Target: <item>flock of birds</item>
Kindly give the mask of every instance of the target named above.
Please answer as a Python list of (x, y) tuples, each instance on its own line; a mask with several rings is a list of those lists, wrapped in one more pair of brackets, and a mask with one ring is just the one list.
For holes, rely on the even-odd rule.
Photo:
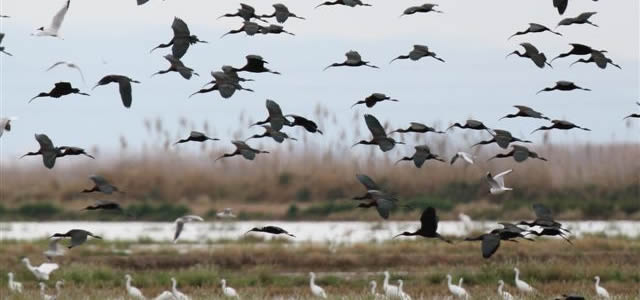
[[(388, 133), (375, 116), (366, 113), (363, 118), (373, 138), (360, 141), (353, 145), (373, 145), (386, 152), (403, 143), (395, 140), (390, 134), (419, 133), (443, 134), (453, 128), (476, 130), (489, 133), (492, 138), (477, 143), (471, 147), (495, 143), (502, 149), (512, 149), (506, 153), (499, 153), (489, 159), (512, 157), (518, 163), (531, 159), (548, 160), (523, 145), (533, 142), (515, 137), (507, 130), (487, 127), (483, 122), (471, 119), (461, 123), (454, 123), (444, 132), (417, 122), (411, 122), (406, 129), (397, 129)], [(517, 238), (533, 241), (530, 236), (557, 236), (570, 243), (570, 231), (554, 219), (550, 209), (541, 204), (533, 204), (536, 220), (531, 222), (523, 221), (516, 224), (501, 222), (502, 227), (478, 236), (465, 238), (464, 241), (480, 241), (482, 257), (489, 258), (497, 251), (502, 241), (517, 242)], [(250, 126), (263, 126), (264, 133), (253, 135), (245, 140), (231, 141), (236, 150), (219, 156), (216, 160), (239, 155), (248, 160), (254, 160), (257, 154), (268, 154), (268, 151), (252, 148), (247, 142), (252, 139), (270, 138), (279, 143), (296, 139), (283, 132), (282, 128), (300, 126), (310, 133), (324, 134), (314, 121), (296, 114), (284, 114), (277, 101), (267, 99), (266, 106), (268, 117)], [(246, 55), (246, 64), (241, 67), (225, 65), (218, 71), (211, 72), (212, 80), (190, 96), (217, 91), (222, 98), (231, 98), (236, 91), (254, 91), (241, 85), (254, 80), (240, 77), (241, 72), (281, 74), (266, 67), (268, 63), (260, 55)], [(243, 19), (242, 27), (229, 31), (222, 36), (241, 33), (251, 36), (258, 34), (292, 34), (281, 25), (269, 24), (266, 19), (273, 18), (280, 24), (284, 24), (290, 18), (306, 20), (293, 13), (283, 4), (274, 4), (274, 13), (258, 15), (253, 7), (242, 3), (237, 11), (220, 17), (238, 17)], [(176, 17), (171, 25), (173, 36), (169, 42), (157, 46), (151, 50), (170, 48), (170, 53), (164, 56), (170, 66), (166, 69), (156, 72), (152, 76), (175, 72), (187, 80), (200, 75), (181, 61), (190, 47), (200, 43), (209, 43), (191, 34), (186, 22)], [(619, 68), (607, 55), (607, 51), (572, 42), (570, 50), (550, 60), (532, 44), (520, 43), (525, 52), (514, 51), (506, 57), (514, 55), (531, 60), (538, 68), (552, 67), (551, 62), (559, 58), (589, 55), (588, 59), (579, 59), (573, 63), (592, 63), (603, 69), (610, 65)], [(368, 175), (356, 174), (357, 179), (366, 187), (366, 194), (352, 198), (360, 202), (358, 208), (374, 208), (383, 219), (387, 219), (392, 211), (402, 204), (392, 194), (384, 191)], [(34, 134), (40, 149), (22, 156), (42, 156), (44, 167), (52, 169), (58, 158), (82, 155), (94, 159), (85, 149), (75, 146), (56, 146), (46, 134)], [(54, 257), (64, 255), (64, 249), (58, 245), (59, 239), (70, 238), (69, 249), (82, 245), (90, 238), (101, 239), (101, 237), (82, 229), (72, 229), (65, 233), (51, 235), (52, 241), (44, 253), (50, 260)], [(514, 105), (518, 111), (500, 118), (531, 118), (551, 121), (550, 126), (542, 126), (532, 131), (581, 129), (587, 131), (591, 130), (565, 120), (552, 120), (534, 109), (523, 105)], [(412, 232), (402, 232), (395, 237), (418, 236), (453, 242), (437, 232), (438, 218), (434, 207), (427, 207), (421, 215), (419, 228)], [(111, 74), (101, 78), (93, 88), (114, 83), (118, 85), (121, 100), (126, 109), (132, 106), (132, 83), (141, 83), (124, 75)], [(412, 299), (403, 289), (403, 280), (398, 280), (398, 286), (389, 284), (389, 272), (384, 272), (383, 294), (377, 294), (375, 281), (370, 281), (371, 293), (376, 299)], [(417, 145), (413, 155), (403, 157), (397, 162), (410, 161), (419, 169), (429, 160), (447, 162), (444, 158), (432, 152), (428, 145)], [(71, 0), (66, 0), (65, 4), (55, 15), (49, 26), (37, 28), (36, 36), (58, 37), (65, 16), (70, 8)], [(40, 93), (28, 101), (43, 97), (58, 98), (72, 94), (90, 96), (67, 82), (57, 82), (50, 91)], [(444, 64), (446, 62), (427, 46), (417, 44), (405, 55), (400, 55), (390, 61), (403, 60), (417, 61), (428, 56)], [(337, 67), (357, 67), (380, 68), (363, 58), (357, 51), (352, 50), (345, 53), (346, 60), (328, 65), (324, 70)], [(47, 281), (51, 273), (60, 267), (51, 261), (34, 267), (27, 257), (22, 262), (38, 280)], [(491, 194), (500, 194), (513, 189), (505, 186), (505, 176), (511, 173), (510, 169), (494, 175), (488, 171), (486, 178)], [(90, 175), (94, 186), (81, 192), (112, 194), (122, 191), (100, 175)], [(578, 24), (598, 26), (590, 20), (597, 12), (584, 12), (575, 17), (562, 19), (557, 27)], [(374, 93), (351, 106), (362, 105), (370, 108), (382, 102), (399, 102), (383, 93)], [(538, 93), (554, 91), (591, 90), (569, 81), (559, 80), (553, 86), (542, 89)], [(405, 8), (401, 16), (423, 13), (444, 13), (436, 3)], [(186, 223), (205, 220), (193, 214), (176, 219), (173, 241), (177, 242)], [(535, 33), (548, 32), (559, 36), (563, 35), (541, 24), (530, 23), (527, 29), (515, 33), (510, 38)], [(185, 138), (178, 141), (174, 145), (192, 142), (219, 141), (201, 132), (193, 131)], [(177, 289), (177, 281), (171, 277), (172, 289), (159, 295), (154, 299), (190, 299)], [(85, 210), (112, 210), (125, 212), (117, 202), (100, 200)], [(295, 237), (283, 228), (272, 226), (254, 227), (246, 233), (257, 232)], [(337, 0), (320, 3), (317, 7), (338, 5), (350, 7), (372, 6), (359, 0)], [(468, 298), (470, 294), (462, 287), (463, 279), (456, 285), (451, 283), (452, 277), (447, 275), (448, 290), (456, 297)], [(132, 278), (128, 273), (125, 277), (126, 292), (133, 298), (146, 299), (140, 290), (132, 285)], [(310, 272), (310, 291), (315, 296), (327, 299), (327, 292), (315, 283), (316, 274)], [(452, 165), (458, 161), (473, 165), (475, 156), (460, 150), (449, 161)], [(519, 278), (520, 271), (515, 267), (515, 285), (521, 293), (532, 293), (536, 290)], [(40, 282), (42, 299), (58, 299), (64, 280), (55, 283), (56, 295), (46, 295), (46, 283)], [(61, 61), (50, 66), (47, 71), (61, 66), (77, 70), (84, 82), (84, 76), (79, 66), (70, 62)], [(221, 291), (226, 297), (239, 298), (237, 291), (227, 285), (226, 280), (221, 279)], [(14, 274), (9, 272), (9, 290), (20, 294), (24, 287), (14, 279)], [(505, 288), (504, 281), (499, 280), (497, 293), (504, 300), (515, 299)], [(11, 129), (13, 118), (1, 118), (0, 123), (0, 136)], [(561, 15), (565, 13), (569, 0), (554, 0), (553, 4)], [(607, 291), (599, 285), (601, 279), (595, 276), (596, 295), (609, 299)], [(230, 209), (226, 209), (217, 216), (225, 219), (235, 217)], [(560, 299), (585, 299), (577, 295), (567, 295)], [(640, 118), (640, 114), (634, 113), (624, 118)], [(12, 56), (4, 47), (0, 47), (0, 52)], [(139, 6), (149, 0), (137, 0)], [(0, 43), (5, 35), (0, 32)]]

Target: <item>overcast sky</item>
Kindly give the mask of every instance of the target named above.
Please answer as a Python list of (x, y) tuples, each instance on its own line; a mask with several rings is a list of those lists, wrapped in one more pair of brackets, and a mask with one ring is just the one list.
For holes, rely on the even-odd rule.
[[(243, 111), (253, 121), (266, 116), (265, 98), (277, 100), (285, 112), (311, 116), (318, 102), (337, 114), (339, 124), (351, 127), (353, 115), (350, 105), (374, 92), (382, 92), (402, 101), (398, 103), (382, 103), (367, 111), (396, 128), (417, 120), (425, 123), (462, 121), (471, 116), (484, 121), (490, 127), (503, 128), (535, 141), (543, 135), (528, 135), (531, 130), (546, 123), (539, 120), (497, 120), (503, 115), (514, 112), (513, 104), (528, 105), (552, 118), (566, 119), (594, 131), (553, 132), (551, 140), (568, 142), (583, 141), (603, 142), (616, 141), (639, 142), (640, 120), (628, 127), (621, 117), (640, 110), (634, 103), (639, 99), (639, 1), (571, 1), (564, 16), (559, 16), (549, 0), (438, 1), (444, 14), (419, 14), (397, 18), (407, 6), (423, 4), (419, 1), (369, 0), (373, 7), (315, 7), (317, 1), (282, 1), (295, 13), (308, 20), (289, 19), (284, 28), (297, 36), (273, 35), (248, 37), (241, 34), (219, 38), (224, 32), (241, 27), (240, 18), (215, 19), (220, 15), (235, 11), (240, 2), (201, 0), (152, 0), (139, 8), (133, 0), (100, 1), (96, 0), (73, 1), (60, 32), (63, 39), (29, 36), (36, 28), (47, 25), (65, 0), (1, 0), (0, 13), (12, 16), (1, 20), (0, 31), (6, 34), (2, 44), (14, 57), (0, 55), (0, 116), (18, 116), (12, 131), (0, 139), (0, 160), (14, 159), (20, 154), (37, 149), (33, 133), (47, 133), (56, 144), (116, 150), (121, 134), (130, 141), (145, 140), (146, 131), (141, 120), (162, 118), (172, 134), (177, 134), (179, 118), (186, 117), (197, 125), (206, 120), (217, 128), (215, 136), (228, 141), (234, 128), (248, 124), (238, 124), (238, 117)], [(244, 74), (256, 80), (243, 85), (257, 92), (238, 92), (230, 99), (224, 100), (216, 93), (186, 98), (210, 79), (208, 73), (226, 64), (241, 67), (247, 54), (259, 54), (270, 62), (269, 67), (284, 75)], [(581, 43), (609, 51), (607, 55), (624, 68), (598, 69), (594, 64), (569, 66), (577, 57), (556, 60), (552, 68), (538, 69), (528, 60), (504, 55), (518, 48), (519, 42), (531, 42), (550, 58), (570, 49), (568, 43)], [(150, 78), (151, 74), (168, 66), (162, 57), (168, 50), (148, 51), (158, 44), (168, 42), (172, 36), (171, 25), (174, 16), (182, 18), (199, 38), (211, 43), (192, 46), (182, 61), (202, 75), (187, 81), (175, 73)], [(587, 11), (598, 11), (591, 21), (601, 26), (575, 25), (558, 29), (564, 36), (542, 33), (507, 39), (514, 32), (524, 30), (531, 21), (554, 27), (560, 19)], [(143, 82), (133, 87), (134, 100), (131, 109), (123, 108), (115, 84), (89, 91), (101, 77), (108, 74), (123, 74)], [(69, 81), (92, 97), (68, 96), (58, 99), (44, 98), (27, 105), (28, 100), (40, 92), (50, 90), (57, 81)], [(326, 65), (344, 60), (344, 53), (352, 49), (382, 69), (338, 68), (321, 71)], [(408, 53), (413, 44), (426, 44), (447, 62), (441, 63), (428, 57), (416, 62), (406, 61), (388, 62), (396, 56)], [(536, 95), (537, 90), (553, 85), (558, 80), (569, 80), (594, 91), (553, 92)], [(61, 60), (72, 61), (81, 67), (87, 80), (85, 86), (76, 71), (64, 68), (43, 72), (49, 65)], [(244, 0), (262, 14), (272, 13), (271, 1)], [(361, 120), (361, 136), (348, 138), (348, 144), (369, 136)], [(342, 128), (323, 128), (328, 137), (337, 137)]]

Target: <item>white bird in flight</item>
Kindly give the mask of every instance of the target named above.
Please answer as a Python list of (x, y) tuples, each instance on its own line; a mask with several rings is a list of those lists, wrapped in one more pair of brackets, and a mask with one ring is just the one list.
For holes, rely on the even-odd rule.
[(463, 160), (470, 164), (474, 164), (473, 157), (474, 156), (470, 154), (465, 152), (457, 152), (452, 158), (450, 162), (451, 166), (452, 165), (458, 160), (458, 158), (464, 159)]
[(84, 84), (85, 82), (86, 84), (85, 79), (82, 71), (79, 67), (79, 66), (71, 62), (61, 61), (54, 63), (53, 65), (46, 69), (46, 71), (49, 71), (57, 67), (58, 66), (63, 65), (69, 68), (76, 69), (79, 73)]
[(201, 221), (200, 222), (204, 221), (204, 219), (198, 216), (194, 215), (188, 215), (179, 218), (175, 220), (176, 226), (176, 228), (174, 236), (174, 243), (176, 243), (178, 238), (183, 230), (184, 226), (185, 222), (186, 223), (197, 221)]
[(42, 253), (51, 261), (53, 257), (62, 256), (64, 256), (65, 252), (65, 248), (60, 246), (59, 244), (60, 238), (53, 238), (49, 243), (48, 248)]
[(70, 0), (67, 0), (65, 5), (59, 10), (53, 18), (51, 24), (47, 27), (41, 27), (37, 29), (36, 36), (44, 36), (59, 37), (58, 33), (70, 5)]
[(513, 189), (505, 186), (504, 180), (504, 176), (512, 172), (514, 170), (510, 169), (506, 171), (505, 171), (494, 176), (493, 177), (489, 171), (487, 174), (487, 180), (490, 186), (490, 193), (496, 195), (504, 193), (505, 191), (509, 191)]
[(216, 215), (219, 218), (236, 218), (236, 215), (234, 215), (231, 208), (226, 208), (221, 212), (217, 212)]

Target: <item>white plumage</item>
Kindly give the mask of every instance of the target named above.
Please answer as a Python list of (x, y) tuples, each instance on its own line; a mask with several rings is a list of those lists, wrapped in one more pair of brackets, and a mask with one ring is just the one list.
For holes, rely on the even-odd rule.
[(221, 282), (223, 295), (226, 297), (231, 298), (235, 298), (239, 299), (240, 298), (238, 294), (234, 288), (226, 286), (226, 280), (222, 278)]
[(135, 299), (146, 299), (140, 290), (134, 286), (131, 285), (132, 277), (128, 274), (126, 274), (125, 277), (126, 283), (125, 287), (129, 296)]
[(40, 289), (40, 294), (43, 300), (54, 300), (58, 299), (59, 296), (60, 298), (61, 290), (61, 286), (63, 285), (63, 281), (57, 281), (55, 285), (56, 290), (56, 294), (54, 295), (49, 295), (45, 293), (46, 285), (43, 281), (39, 283)]
[(176, 298), (171, 292), (167, 291), (163, 291), (162, 293), (155, 298), (153, 299), (156, 300), (175, 300)]
[(377, 288), (377, 282), (374, 280), (373, 280), (369, 282), (369, 284), (371, 288), (371, 295), (377, 300), (386, 298), (385, 297), (385, 296), (379, 293), (378, 294), (376, 290)]
[(398, 282), (398, 289), (400, 296), (401, 299), (404, 300), (411, 300), (412, 298), (406, 293), (402, 290), (403, 286), (403, 280), (399, 279)]
[(23, 287), (22, 283), (15, 281), (14, 280), (14, 275), (12, 272), (8, 272), (8, 284), (9, 290), (13, 293), (22, 293), (23, 289)]
[(391, 298), (400, 298), (401, 296), (398, 286), (393, 285), (389, 284), (390, 275), (388, 271), (384, 272), (383, 290), (384, 292), (386, 297)]
[(183, 230), (185, 223), (193, 222), (196, 221), (200, 221), (200, 222), (204, 221), (204, 219), (196, 215), (188, 215), (175, 219), (176, 227), (173, 241), (174, 241), (175, 244), (180, 235)]
[(55, 263), (44, 263), (36, 267), (32, 266), (29, 259), (25, 257), (22, 261), (30, 272), (34, 274), (35, 277), (39, 280), (49, 280), (49, 277), (50, 273), (59, 268), (59, 265)]
[(511, 294), (506, 291), (503, 290), (504, 285), (504, 281), (499, 279), (498, 294), (503, 300), (514, 300), (514, 298)]
[(509, 191), (513, 189), (505, 186), (504, 180), (504, 176), (512, 172), (514, 170), (510, 169), (505, 171), (494, 176), (492, 176), (490, 172), (488, 173), (487, 174), (487, 180), (490, 186), (490, 193), (495, 195), (504, 193), (505, 191)]
[(515, 284), (519, 291), (526, 293), (530, 293), (534, 291), (534, 288), (532, 287), (524, 281), (520, 280), (519, 277), (520, 272), (518, 268), (516, 268), (518, 267), (514, 268), (515, 274)]
[(59, 10), (53, 18), (50, 25), (47, 27), (42, 27), (38, 28), (37, 36), (47, 36), (58, 37), (59, 35), (58, 33), (70, 5), (70, 0), (67, 0), (65, 5)]
[(456, 297), (459, 298), (469, 299), (469, 295), (465, 289), (452, 283), (452, 276), (449, 274), (447, 274), (447, 283), (449, 291)]
[(71, 62), (61, 61), (54, 63), (53, 65), (46, 69), (46, 71), (49, 71), (61, 65), (63, 65), (69, 68), (76, 69), (79, 73), (83, 82), (84, 83), (85, 83), (85, 79), (82, 71), (79, 67), (79, 66)]
[(236, 218), (236, 217), (233, 213), (231, 208), (226, 208), (221, 212), (217, 212), (216, 215), (219, 218)]
[(190, 300), (190, 297), (189, 297), (183, 293), (178, 290), (177, 289), (177, 283), (176, 279), (172, 277), (171, 279), (172, 283), (172, 293), (174, 297), (178, 300)]
[(323, 288), (315, 284), (315, 276), (316, 276), (314, 272), (311, 272), (309, 273), (310, 277), (310, 288), (313, 296), (322, 298), (326, 299), (327, 297), (327, 295)]
[(610, 296), (607, 290), (599, 285), (600, 281), (600, 277), (598, 276), (596, 276), (594, 277), (595, 281), (595, 287), (596, 293), (598, 297), (606, 299), (610, 299)]

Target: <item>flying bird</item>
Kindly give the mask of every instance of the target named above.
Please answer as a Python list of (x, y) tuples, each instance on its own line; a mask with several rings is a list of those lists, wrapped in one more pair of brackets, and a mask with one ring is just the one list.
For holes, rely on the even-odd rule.
[(288, 118), (293, 118), (293, 119), (292, 123), (291, 121), (285, 122), (285, 125), (292, 127), (297, 126), (303, 127), (305, 130), (311, 133), (315, 133), (317, 132), (321, 134), (323, 134), (323, 133), (319, 128), (318, 130), (318, 125), (313, 121), (301, 116), (293, 114), (288, 114), (283, 117)]
[(87, 210), (91, 211), (98, 210), (105, 210), (118, 211), (122, 212), (123, 210), (121, 206), (117, 202), (101, 200), (97, 200), (95, 204), (94, 205), (90, 205), (84, 208), (83, 210)]
[(165, 74), (171, 72), (177, 72), (184, 78), (188, 80), (194, 75), (199, 76), (197, 72), (196, 74), (193, 69), (186, 67), (181, 60), (177, 58), (170, 54), (164, 56), (165, 59), (170, 62), (170, 67), (166, 70), (162, 70), (152, 74), (152, 77), (159, 74)]
[(415, 44), (417, 45), (414, 45), (412, 50), (410, 51), (408, 55), (401, 55), (391, 60), (390, 63), (391, 63), (396, 60), (400, 60), (409, 59), (413, 61), (416, 61), (424, 57), (431, 57), (439, 61), (444, 62), (445, 62), (443, 59), (439, 58), (435, 52), (431, 52), (427, 46), (423, 45)]
[(600, 27), (589, 20), (593, 15), (597, 14), (597, 12), (585, 12), (580, 14), (576, 17), (568, 18), (566, 18), (562, 20), (558, 23), (557, 27), (562, 26), (567, 26), (575, 24), (587, 24), (591, 25), (595, 27)]
[(521, 53), (516, 50), (507, 55), (507, 57), (515, 54), (520, 57), (527, 58), (531, 59), (534, 63), (534, 64), (540, 68), (544, 68), (546, 66), (552, 67), (547, 61), (545, 54), (539, 51), (536, 47), (529, 43), (522, 43), (519, 45), (524, 48), (525, 52)]
[(494, 129), (491, 134), (493, 135), (492, 139), (483, 141), (477, 143), (472, 146), (473, 147), (480, 145), (485, 145), (495, 143), (500, 147), (504, 149), (508, 148), (509, 145), (514, 142), (529, 143), (533, 143), (528, 140), (522, 140), (518, 138), (513, 137), (509, 131), (498, 129)]
[(520, 221), (518, 225), (528, 226), (529, 228), (536, 227), (542, 228), (542, 231), (529, 230), (528, 233), (533, 234), (537, 236), (559, 236), (569, 243), (572, 244), (566, 235), (571, 232), (567, 229), (562, 227), (562, 224), (554, 220), (552, 213), (550, 209), (544, 205), (539, 203), (533, 204), (533, 208), (536, 218), (533, 222)]
[(488, 233), (482, 234), (476, 237), (468, 237), (463, 240), (468, 241), (481, 241), (481, 250), (483, 258), (487, 259), (491, 257), (497, 251), (500, 246), (502, 240), (513, 242), (518, 242), (514, 239), (519, 238), (530, 240), (533, 240), (525, 237), (526, 231), (520, 228), (513, 224), (507, 223), (500, 223), (505, 228), (499, 229), (493, 229)]
[(445, 134), (445, 132), (436, 130), (435, 128), (427, 126), (427, 125), (420, 123), (414, 122), (410, 122), (409, 128), (405, 129), (397, 129), (389, 133), (407, 133), (411, 132), (416, 133), (426, 133), (431, 132), (441, 134)]
[(251, 89), (245, 88), (240, 85), (240, 81), (250, 81), (247, 79), (240, 78), (234, 70), (227, 70), (227, 72), (222, 72), (218, 71), (209, 73), (215, 79), (206, 84), (214, 84), (209, 88), (204, 88), (197, 91), (190, 95), (189, 98), (197, 94), (206, 93), (217, 90), (222, 98), (227, 99), (233, 96), (237, 90), (242, 90), (251, 92), (255, 92)]
[(88, 177), (90, 178), (89, 179), (94, 182), (94, 186), (90, 189), (86, 189), (82, 191), (82, 193), (86, 193), (99, 192), (106, 194), (111, 194), (114, 192), (120, 192), (118, 188), (110, 183), (103, 177), (99, 175), (92, 175)]
[(286, 125), (292, 126), (290, 121), (284, 116), (280, 107), (278, 103), (273, 100), (267, 99), (265, 103), (268, 112), (268, 116), (265, 120), (256, 122), (256, 123), (249, 125), (252, 126), (259, 125), (263, 125), (269, 123), (271, 128), (279, 132), (285, 124)]
[(592, 50), (590, 57), (587, 59), (579, 59), (571, 64), (570, 66), (572, 66), (577, 63), (595, 63), (598, 67), (602, 69), (606, 69), (607, 65), (609, 64), (614, 66), (619, 69), (622, 69), (620, 65), (616, 64), (609, 58), (605, 55), (606, 51), (604, 51)]
[(291, 234), (285, 230), (279, 227), (275, 226), (266, 226), (262, 227), (255, 227), (245, 233), (246, 234), (250, 232), (259, 232), (272, 234), (276, 235), (283, 234), (293, 237), (295, 237), (295, 235)]
[(82, 71), (79, 66), (74, 63), (70, 62), (62, 61), (60, 61), (55, 63), (45, 70), (45, 71), (49, 71), (59, 66), (65, 66), (68, 68), (74, 69), (78, 71), (80, 75), (83, 82), (84, 83), (85, 83), (85, 79)]
[(374, 116), (369, 114), (365, 114), (364, 117), (367, 126), (373, 137), (370, 141), (362, 140), (352, 146), (360, 145), (358, 144), (367, 145), (377, 145), (384, 153), (394, 148), (395, 144), (405, 144), (402, 142), (397, 142), (392, 138), (388, 137), (382, 126), (378, 120)]
[(88, 231), (80, 229), (72, 229), (65, 233), (56, 233), (51, 236), (51, 238), (71, 238), (71, 244), (67, 247), (70, 249), (77, 246), (84, 244), (87, 240), (89, 236), (98, 239), (102, 239), (102, 237), (95, 235)]
[(507, 153), (500, 153), (488, 159), (491, 160), (497, 158), (513, 157), (516, 162), (523, 162), (529, 158), (542, 160), (547, 162), (547, 159), (530, 150), (526, 147), (518, 145), (512, 145), (512, 150)]
[[(13, 56), (12, 54), (5, 51), (5, 47), (4, 46), (0, 46), (0, 52), (1, 52), (7, 55), (12, 56)], [(0, 33), (0, 44), (1, 44), (3, 39), (5, 35), (4, 33)]]
[(561, 36), (562, 36), (562, 34), (558, 32), (554, 31), (547, 27), (543, 25), (536, 23), (529, 23), (529, 27), (526, 30), (517, 32), (510, 36), (508, 39), (510, 39), (516, 36), (532, 33), (550, 32), (556, 35)]
[(345, 55), (347, 59), (342, 63), (334, 63), (326, 67), (324, 70), (326, 70), (332, 67), (339, 67), (344, 66), (353, 67), (366, 66), (372, 68), (379, 69), (379, 67), (372, 65), (367, 61), (363, 61), (359, 53), (356, 51), (352, 50), (346, 53), (345, 54)]
[(509, 191), (513, 189), (505, 186), (504, 180), (504, 176), (512, 172), (514, 170), (510, 169), (493, 176), (489, 171), (486, 176), (487, 180), (487, 181), (490, 187), (490, 193), (496, 195), (504, 193), (505, 191)]
[(60, 153), (59, 149), (55, 147), (49, 137), (45, 134), (35, 134), (35, 140), (39, 143), (40, 147), (37, 152), (29, 152), (25, 154), (21, 157), (29, 156), (42, 155), (43, 160), (43, 164), (44, 164), (46, 168), (52, 169), (54, 167), (56, 159)]
[(272, 5), (274, 7), (275, 11), (270, 15), (263, 15), (260, 17), (265, 18), (271, 18), (275, 17), (277, 22), (280, 23), (284, 23), (290, 18), (295, 18), (305, 20), (305, 18), (304, 17), (300, 17), (295, 14), (290, 12), (288, 8), (284, 4), (280, 3), (277, 3)]
[(575, 128), (581, 129), (585, 131), (591, 131), (591, 130), (587, 128), (581, 127), (575, 124), (565, 120), (552, 120), (553, 125), (549, 126), (542, 126), (532, 131), (531, 133), (542, 130), (550, 130), (554, 129), (565, 130), (569, 130)]
[(570, 91), (578, 89), (578, 90), (591, 91), (591, 89), (585, 88), (578, 86), (574, 83), (569, 81), (557, 81), (554, 87), (547, 87), (541, 90), (536, 93), (537, 94), (544, 92), (555, 91), (553, 90), (566, 91)]
[(427, 145), (420, 145), (414, 147), (415, 151), (414, 155), (410, 157), (404, 157), (397, 161), (396, 164), (402, 161), (413, 161), (417, 168), (421, 168), (423, 164), (424, 164), (426, 160), (435, 160), (445, 162), (445, 160), (441, 158), (436, 154), (432, 153)]
[(351, 106), (352, 107), (353, 107), (360, 104), (364, 104), (369, 108), (373, 107), (376, 103), (381, 102), (386, 100), (389, 101), (397, 102), (400, 100), (390, 98), (390, 97), (382, 93), (374, 93), (367, 97), (363, 100), (358, 101)]
[(474, 159), (474, 156), (468, 153), (464, 152), (458, 152), (451, 158), (450, 165), (452, 165), (460, 158), (469, 164), (474, 164), (473, 157)]
[(181, 143), (185, 143), (190, 141), (197, 142), (204, 142), (210, 140), (215, 141), (219, 141), (219, 139), (215, 138), (211, 138), (204, 134), (204, 133), (196, 131), (191, 131), (189, 137), (180, 140), (173, 144), (175, 145)]
[(282, 143), (285, 139), (294, 140), (294, 141), (298, 140), (294, 138), (289, 136), (285, 133), (274, 129), (269, 125), (262, 125), (262, 126), (265, 130), (266, 131), (262, 134), (256, 134), (248, 138), (247, 139), (247, 140), (257, 138), (270, 137), (278, 143)]
[(455, 123), (447, 128), (446, 130), (448, 130), (454, 127), (457, 127), (463, 129), (481, 130), (485, 130), (491, 133), (491, 129), (486, 126), (480, 121), (472, 119), (467, 119), (464, 125), (462, 125), (459, 123)]
[(592, 53), (593, 49), (589, 46), (581, 44), (574, 43), (570, 43), (572, 44), (569, 44), (572, 48), (567, 52), (560, 54), (551, 60), (551, 62), (559, 58), (562, 58), (567, 57), (573, 55), (581, 56), (584, 55), (588, 55)]
[(4, 131), (10, 132), (12, 128), (11, 122), (17, 120), (17, 117), (4, 117), (0, 118), (0, 137), (3, 135)]
[(405, 15), (412, 15), (416, 13), (426, 13), (430, 12), (439, 13), (443, 13), (443, 11), (438, 10), (435, 8), (439, 5), (438, 4), (434, 4), (426, 3), (419, 6), (413, 6), (409, 7), (403, 11), (403, 13), (399, 16), (401, 17)]
[(364, 174), (356, 174), (356, 177), (361, 184), (364, 185), (367, 190), (366, 195), (354, 197), (351, 199), (360, 201), (365, 200), (369, 201), (358, 204), (358, 208), (366, 208), (375, 207), (379, 215), (384, 219), (388, 219), (391, 210), (395, 208), (397, 205), (398, 200), (391, 195), (381, 190), (379, 186), (368, 176)]
[(224, 158), (239, 155), (243, 156), (245, 159), (250, 160), (254, 160), (257, 153), (258, 154), (267, 154), (270, 152), (252, 148), (243, 141), (232, 141), (232, 143), (236, 148), (235, 152), (224, 154), (216, 159), (216, 161), (221, 159)]
[(53, 18), (51, 24), (47, 27), (41, 27), (37, 29), (36, 36), (46, 36), (59, 37), (58, 33), (67, 12), (69, 8), (71, 0), (67, 0), (65, 5), (59, 10)]
[(56, 238), (54, 239), (50, 239), (50, 241), (47, 248), (43, 253), (46, 258), (50, 261), (55, 257), (64, 256), (66, 249), (60, 246), (59, 244), (60, 238)]
[(341, 5), (351, 7), (362, 6), (366, 6), (370, 7), (373, 5), (365, 3), (364, 3), (360, 0), (336, 0), (332, 2), (330, 1), (326, 1), (316, 6), (315, 8), (317, 8), (321, 6), (328, 6)]
[(79, 147), (69, 146), (59, 146), (61, 147), (57, 147), (59, 152), (56, 157), (72, 156), (83, 155), (93, 159), (95, 159), (95, 157), (87, 153), (85, 149)]
[(283, 26), (279, 25), (271, 24), (268, 26), (260, 26), (260, 33), (265, 34), (279, 34), (283, 33), (294, 36), (296, 35), (292, 33), (285, 30)]
[(166, 48), (171, 46), (172, 53), (173, 57), (180, 59), (185, 55), (190, 46), (199, 43), (209, 43), (206, 41), (201, 40), (195, 35), (191, 35), (191, 34), (187, 25), (182, 19), (175, 17), (172, 24), (172, 28), (174, 36), (169, 42), (165, 44), (161, 44), (152, 49), (151, 52), (159, 48)]
[[(557, 8), (559, 14), (561, 15), (565, 12), (568, 5), (569, 0), (553, 0), (553, 5), (556, 9)], [(595, 2), (599, 0), (593, 0)]]
[(514, 105), (514, 107), (518, 109), (518, 112), (514, 114), (509, 114), (504, 116), (499, 119), (500, 120), (507, 118), (511, 118), (524, 117), (530, 118), (541, 119), (550, 120), (549, 118), (545, 116), (541, 113), (527, 106), (521, 105)]
[(255, 10), (252, 6), (242, 3), (240, 3), (240, 7), (237, 11), (236, 13), (227, 13), (217, 18), (219, 19), (225, 17), (239, 17), (243, 19), (245, 21), (249, 21), (253, 18), (257, 19), (261, 21), (266, 22), (265, 20), (264, 20), (259, 16), (255, 14)]
[(123, 75), (107, 75), (102, 78), (93, 88), (94, 89), (99, 86), (106, 85), (112, 83), (117, 83), (119, 86), (119, 90), (121, 98), (123, 104), (126, 108), (130, 108), (132, 103), (132, 88), (131, 83), (140, 83), (139, 81), (135, 80)]
[(184, 228), (185, 223), (195, 222), (197, 221), (201, 222), (205, 220), (199, 216), (195, 215), (185, 215), (187, 216), (180, 217), (175, 220), (176, 226), (175, 232), (174, 235), (173, 242), (176, 243), (180, 235)]
[(421, 236), (427, 238), (437, 238), (442, 240), (448, 243), (453, 243), (447, 239), (440, 235), (437, 231), (439, 219), (436, 214), (436, 210), (432, 207), (427, 207), (423, 212), (420, 219), (421, 225), (419, 229), (414, 232), (404, 232), (393, 237), (406, 236)]
[(67, 82), (59, 82), (54, 84), (54, 88), (49, 92), (42, 92), (37, 95), (29, 100), (29, 104), (30, 103), (37, 98), (42, 97), (46, 97), (59, 98), (66, 95), (75, 94), (86, 96), (91, 96), (86, 93), (80, 92), (80, 90), (72, 87), (71, 83)]
[(231, 30), (221, 36), (220, 38), (223, 38), (228, 35), (233, 34), (237, 34), (243, 32), (248, 36), (253, 36), (258, 33), (262, 33), (263, 29), (262, 30), (263, 27), (258, 24), (254, 22), (248, 21), (244, 21), (243, 26), (237, 29)]
[(243, 67), (239, 68), (233, 68), (234, 71), (239, 72), (244, 71), (254, 73), (264, 73), (266, 72), (274, 74), (280, 75), (280, 73), (269, 69), (265, 67), (265, 64), (268, 64), (268, 62), (264, 60), (261, 56), (257, 55), (246, 55), (246, 63)]

